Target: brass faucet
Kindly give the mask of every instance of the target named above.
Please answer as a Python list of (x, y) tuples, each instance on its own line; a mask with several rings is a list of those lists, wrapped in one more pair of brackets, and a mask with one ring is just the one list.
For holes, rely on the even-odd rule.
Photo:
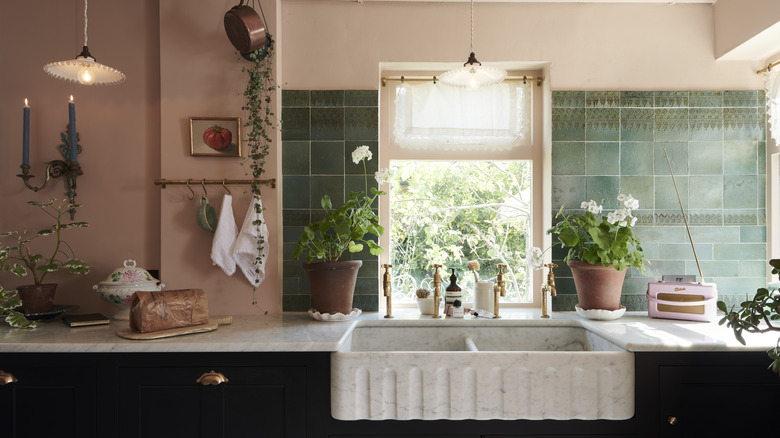
[(438, 269), (443, 266), (439, 264), (434, 264), (433, 266), (435, 270), (433, 281), (434, 294), (433, 298), (434, 304), (434, 312), (432, 318), (441, 318), (441, 315), (439, 315), (439, 306), (441, 283), (441, 276)]
[(559, 265), (550, 263), (551, 264), (544, 264), (543, 267), (548, 268), (548, 275), (546, 283), (541, 286), (541, 314), (540, 318), (550, 318), (550, 316), (547, 312), (547, 307), (548, 299), (547, 292), (550, 291), (550, 297), (556, 296), (556, 290), (554, 273), (552, 268), (556, 267)]
[(506, 295), (505, 282), (503, 278), (503, 269), (507, 268), (507, 264), (497, 264), (498, 272), (496, 279), (496, 284), (494, 287), (494, 312), (495, 318), (500, 318), (499, 311), (499, 295), (504, 298)]
[(391, 277), (388, 269), (393, 267), (389, 264), (384, 264), (382, 265), (385, 270), (383, 277), (383, 285), (384, 295), (386, 298), (386, 314), (383, 318), (393, 318), (392, 313), (392, 304), (391, 281)]

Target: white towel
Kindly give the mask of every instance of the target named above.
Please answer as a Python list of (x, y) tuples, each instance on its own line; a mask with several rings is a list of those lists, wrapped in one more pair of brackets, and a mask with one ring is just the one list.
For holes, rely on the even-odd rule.
[(213, 264), (218, 266), (229, 276), (234, 275), (236, 268), (236, 262), (232, 253), (232, 247), (236, 239), (237, 233), (237, 228), (233, 214), (232, 203), (232, 195), (225, 194), (223, 200), (217, 227), (214, 234), (211, 252), (211, 257)]
[[(236, 263), (249, 281), (254, 286), (258, 286), (264, 281), (266, 260), (269, 252), (268, 229), (263, 216), (261, 199), (255, 195), (250, 203), (247, 213), (240, 231), (232, 247), (232, 253)], [(257, 239), (258, 235), (262, 236), (265, 242), (261, 253), (257, 247)], [(260, 213), (255, 213), (255, 202), (260, 206)], [(262, 223), (259, 227), (252, 223), (258, 220)]]

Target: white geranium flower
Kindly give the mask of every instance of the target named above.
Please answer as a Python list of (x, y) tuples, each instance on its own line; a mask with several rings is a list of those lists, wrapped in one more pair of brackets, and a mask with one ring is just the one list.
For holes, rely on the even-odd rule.
[(596, 204), (596, 202), (592, 200), (588, 202), (584, 202), (581, 204), (581, 208), (585, 209), (593, 214), (598, 214), (602, 212), (603, 208), (601, 205)]
[(632, 217), (630, 224), (632, 227), (636, 224), (637, 220), (637, 217)]
[(356, 148), (352, 153), (352, 159), (355, 164), (357, 164), (364, 159), (368, 161), (372, 159), (372, 154), (369, 148), (369, 146), (365, 145), (361, 145)]
[(376, 172), (375, 173), (375, 179), (379, 185), (381, 185), (387, 183), (391, 180), (393, 176), (393, 172), (388, 168), (384, 168), (386, 169), (381, 169)]
[(621, 221), (620, 221), (618, 225), (621, 227), (626, 227), (628, 224), (629, 223), (625, 220)]
[(631, 194), (625, 195), (622, 194), (618, 196), (618, 200), (622, 202), (623, 202), (624, 206), (629, 209), (632, 210), (638, 209), (639, 205), (639, 201), (632, 196)]
[(607, 222), (612, 225), (614, 225), (617, 221), (618, 223), (618, 219), (616, 216), (615, 212), (611, 212), (607, 214)]
[(533, 247), (528, 253), (527, 258), (528, 264), (535, 269), (541, 269), (543, 264), (543, 251), (538, 247)]
[[(622, 202), (626, 200), (627, 198), (627, 196), (623, 194), (619, 194), (617, 197), (617, 200)], [(632, 195), (627, 195), (630, 196)]]

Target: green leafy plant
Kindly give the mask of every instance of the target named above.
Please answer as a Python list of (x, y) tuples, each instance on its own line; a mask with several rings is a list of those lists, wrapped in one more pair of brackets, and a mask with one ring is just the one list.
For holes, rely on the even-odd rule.
[[(725, 302), (718, 300), (717, 307), (726, 314), (719, 322), (719, 326), (725, 324), (732, 329), (737, 340), (745, 346), (746, 342), (743, 336), (743, 331), (754, 333), (763, 333), (771, 331), (780, 331), (780, 327), (771, 323), (780, 320), (780, 292), (771, 292), (765, 288), (759, 288), (752, 300), (741, 302), (738, 311), (733, 308), (729, 310)], [(780, 374), (780, 338), (777, 345), (766, 352), (772, 361), (769, 367), (773, 372)], [(768, 262), (772, 268), (772, 275), (780, 274), (780, 259), (772, 259)]]
[[(89, 273), (89, 264), (75, 258), (75, 254), (69, 244), (63, 240), (62, 232), (71, 228), (88, 226), (87, 222), (77, 222), (63, 223), (63, 216), (72, 209), (76, 209), (80, 205), (72, 204), (67, 200), (59, 201), (52, 199), (44, 203), (29, 201), (27, 203), (38, 208), (44, 213), (54, 219), (55, 223), (33, 234), (26, 230), (21, 232), (15, 231), (0, 233), (0, 237), (14, 242), (13, 244), (0, 246), (0, 270), (8, 271), (20, 277), (31, 274), (35, 285), (42, 284), (47, 274), (64, 269), (73, 274), (83, 275)], [(46, 256), (30, 248), (35, 241), (48, 236), (54, 237), (55, 241), (53, 249)]]
[[(308, 264), (314, 260), (326, 262), (334, 262), (339, 260), (344, 252), (356, 253), (362, 251), (366, 245), (372, 255), (379, 255), (384, 251), (377, 243), (366, 236), (371, 235), (378, 237), (384, 233), (384, 229), (379, 223), (379, 219), (372, 207), (377, 198), (386, 193), (369, 186), (366, 174), (364, 192), (349, 192), (349, 199), (338, 208), (334, 208), (329, 195), (324, 195), (321, 200), (321, 206), (325, 210), (323, 218), (306, 226), (299, 240), (298, 245), (292, 257), (297, 259), (305, 253), (305, 259)], [(368, 146), (358, 146), (352, 154), (352, 159), (355, 164), (362, 162), (365, 175), (366, 169), (366, 161), (371, 159), (372, 155)], [(388, 169), (376, 171), (375, 178), (380, 185), (389, 181), (391, 176)]]
[(18, 297), (16, 290), (4, 290), (2, 286), (0, 286), (0, 314), (5, 315), (5, 320), (11, 327), (18, 328), (35, 328), (39, 326), (39, 323), (35, 321), (29, 321), (22, 313), (15, 310), (17, 308), (21, 305), (21, 301)]
[(604, 208), (593, 201), (584, 202), (580, 205), (585, 211), (580, 214), (564, 215), (563, 205), (555, 217), (561, 219), (546, 233), (556, 235), (562, 248), (570, 248), (563, 261), (576, 260), (607, 266), (611, 265), (618, 270), (622, 270), (630, 266), (645, 272), (644, 262), (645, 258), (640, 241), (633, 231), (633, 227), (638, 219), (630, 213), (639, 207), (638, 201), (630, 195), (619, 194), (617, 198), (625, 207), (598, 217)]

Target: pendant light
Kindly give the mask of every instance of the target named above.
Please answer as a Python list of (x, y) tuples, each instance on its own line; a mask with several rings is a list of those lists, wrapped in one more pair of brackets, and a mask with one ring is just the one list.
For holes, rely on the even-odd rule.
[(442, 74), (439, 78), (442, 83), (452, 86), (466, 88), (477, 88), (497, 84), (501, 82), (505, 79), (507, 72), (503, 69), (494, 67), (484, 66), (476, 59), (473, 48), (474, 20), (474, 1), (471, 0), (471, 35), (470, 54), (466, 62), (463, 67), (448, 71)]
[(84, 0), (84, 44), (82, 52), (73, 60), (59, 61), (47, 64), (43, 67), (46, 72), (53, 77), (87, 85), (100, 84), (109, 85), (122, 83), (125, 79), (125, 75), (117, 69), (98, 63), (95, 59), (89, 52), (87, 45), (88, 40), (87, 31), (88, 22), (87, 15), (88, 0)]

